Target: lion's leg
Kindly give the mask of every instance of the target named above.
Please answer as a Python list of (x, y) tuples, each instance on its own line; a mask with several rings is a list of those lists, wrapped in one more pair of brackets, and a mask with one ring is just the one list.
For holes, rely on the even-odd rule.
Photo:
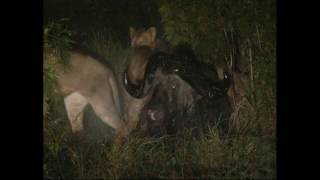
[(118, 110), (116, 102), (114, 101), (112, 89), (109, 84), (105, 84), (105, 86), (103, 86), (97, 90), (89, 96), (88, 95), (88, 100), (96, 114), (100, 117), (102, 121), (109, 125), (116, 130), (124, 126), (124, 122), (121, 118), (120, 114)]
[(112, 90), (113, 100), (118, 110), (119, 114), (122, 114), (122, 106), (120, 102), (120, 98), (119, 93), (118, 83), (116, 81), (114, 76), (113, 75), (109, 77), (109, 83), (111, 87)]
[(64, 98), (64, 101), (67, 113), (71, 126), (72, 132), (74, 132), (75, 133), (80, 131), (83, 130), (83, 112), (84, 108), (88, 103), (87, 99), (84, 96), (77, 92), (75, 92), (71, 94)]

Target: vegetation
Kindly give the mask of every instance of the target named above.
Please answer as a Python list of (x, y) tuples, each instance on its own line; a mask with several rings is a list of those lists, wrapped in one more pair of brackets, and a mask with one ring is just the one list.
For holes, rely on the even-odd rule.
[[(44, 176), (48, 178), (80, 178), (89, 179), (104, 178), (108, 179), (131, 178), (204, 178), (209, 179), (244, 178), (273, 179), (276, 175), (276, 4), (275, 0), (267, 1), (241, 0), (235, 1), (213, 0), (179, 0), (175, 1), (163, 0), (158, 1), (90, 0), (67, 1), (61, 0), (49, 0), (44, 2), (44, 56), (53, 56), (54, 62), (44, 61), (44, 112), (47, 124), (44, 128), (44, 162), (43, 166)], [(122, 73), (129, 49), (128, 29), (130, 25), (140, 26), (139, 22), (146, 26), (155, 25), (159, 31), (159, 37), (174, 45), (181, 41), (185, 41), (191, 44), (200, 60), (214, 64), (229, 62), (233, 54), (233, 41), (228, 34), (233, 34), (237, 38), (240, 55), (239, 59), (247, 82), (246, 92), (247, 96), (236, 104), (232, 120), (234, 131), (222, 139), (213, 126), (208, 134), (194, 139), (187, 130), (181, 135), (156, 138), (147, 137), (143, 138), (133, 137), (121, 147), (114, 145), (112, 141), (114, 135), (108, 126), (103, 123), (95, 116), (91, 107), (86, 107), (85, 120), (85, 138), (80, 141), (72, 134), (63, 103), (63, 99), (55, 90), (55, 82), (58, 77), (51, 66), (55, 63), (62, 63), (68, 66), (68, 50), (75, 43), (80, 44), (102, 55), (111, 65), (116, 74)]]

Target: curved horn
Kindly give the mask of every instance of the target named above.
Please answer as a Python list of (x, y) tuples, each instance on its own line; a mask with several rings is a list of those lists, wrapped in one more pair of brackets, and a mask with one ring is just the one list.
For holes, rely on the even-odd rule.
[(213, 100), (223, 96), (226, 94), (230, 86), (230, 77), (228, 73), (226, 72), (224, 72), (224, 78), (221, 80), (215, 81), (217, 82), (212, 82), (212, 84), (210, 90), (208, 92), (208, 97)]
[(170, 58), (168, 54), (162, 52), (159, 52), (155, 53), (149, 58), (148, 63), (146, 67), (143, 79), (137, 85), (131, 82), (128, 76), (127, 70), (125, 70), (123, 77), (123, 83), (126, 90), (132, 97), (138, 98), (142, 98), (146, 96), (152, 87), (154, 76), (155, 73), (158, 68), (163, 68), (168, 64), (165, 62), (169, 61), (168, 59)]
[(183, 73), (179, 74), (180, 77), (188, 83), (189, 83), (192, 88), (196, 90), (199, 94), (211, 100), (214, 100), (225, 95), (230, 86), (230, 76), (225, 71), (224, 75), (224, 79), (220, 80), (213, 80), (209, 77), (205, 75), (202, 71), (198, 71), (194, 69), (197, 69), (195, 68), (191, 69), (188, 69), (192, 71), (193, 72)]
[(127, 68), (124, 72), (123, 77), (123, 84), (127, 92), (132, 96), (136, 98), (141, 98), (143, 93), (143, 84), (136, 85), (132, 83), (128, 77), (127, 72)]
[[(177, 74), (184, 80), (191, 85), (192, 88), (196, 90), (199, 94), (212, 100), (216, 99), (225, 95), (228, 90), (230, 86), (230, 77), (228, 73), (224, 71), (224, 78), (221, 80), (216, 80), (218, 77), (215, 70), (210, 65), (203, 62), (198, 61), (190, 45), (183, 43), (178, 45), (173, 53), (174, 53), (174, 58), (172, 58), (168, 66), (172, 69), (171, 71)], [(212, 75), (216, 75), (212, 77)]]

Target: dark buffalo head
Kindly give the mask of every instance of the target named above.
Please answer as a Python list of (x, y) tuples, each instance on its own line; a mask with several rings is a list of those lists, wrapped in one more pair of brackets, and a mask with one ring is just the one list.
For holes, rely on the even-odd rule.
[(129, 81), (125, 72), (124, 80), (124, 84), (129, 94), (134, 97), (147, 99), (146, 102), (140, 112), (139, 119), (135, 132), (142, 132), (145, 134), (153, 136), (160, 136), (166, 134), (173, 134), (184, 128), (192, 128), (196, 130), (201, 130), (211, 125), (219, 123), (223, 129), (227, 130), (228, 120), (231, 110), (226, 95), (229, 85), (229, 76), (225, 72), (225, 78), (220, 81), (214, 68), (198, 61), (190, 47), (185, 45), (180, 45), (170, 54), (158, 52), (152, 55), (148, 60), (144, 75), (144, 79), (137, 85)]

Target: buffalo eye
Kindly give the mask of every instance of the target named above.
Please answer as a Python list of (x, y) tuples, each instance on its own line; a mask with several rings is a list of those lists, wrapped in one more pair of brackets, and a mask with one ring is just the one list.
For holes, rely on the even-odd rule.
[(209, 98), (212, 98), (214, 96), (215, 92), (213, 91), (209, 91), (208, 94)]

